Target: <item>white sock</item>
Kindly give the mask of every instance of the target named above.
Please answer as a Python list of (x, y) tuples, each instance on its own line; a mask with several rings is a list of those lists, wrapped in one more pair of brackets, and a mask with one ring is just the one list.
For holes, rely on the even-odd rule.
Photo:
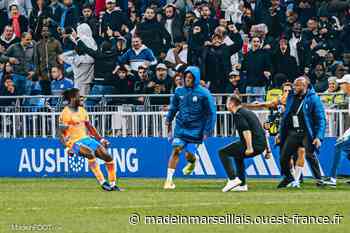
[(291, 173), (294, 179), (295, 179), (295, 168), (293, 166), (290, 170)]
[(295, 181), (299, 181), (300, 179), (303, 167), (297, 166), (295, 166), (295, 168), (294, 177)]
[(115, 182), (110, 182), (110, 186), (113, 187), (115, 186)]
[(172, 181), (174, 173), (175, 173), (175, 169), (169, 168), (167, 170), (167, 181)]

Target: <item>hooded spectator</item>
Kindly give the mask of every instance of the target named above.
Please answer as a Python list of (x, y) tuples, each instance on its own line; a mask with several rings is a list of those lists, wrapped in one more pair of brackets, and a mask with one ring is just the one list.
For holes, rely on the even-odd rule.
[[(60, 55), (59, 59), (72, 66), (74, 75), (74, 87), (80, 89), (80, 95), (88, 95), (90, 92), (90, 87), (92, 82), (94, 78), (94, 59), (87, 54), (85, 54), (78, 50), (79, 51), (68, 51)], [(89, 48), (96, 51), (97, 47), (96, 43), (92, 36), (92, 32), (89, 26), (85, 23), (77, 26), (77, 33), (76, 37), (78, 38)]]

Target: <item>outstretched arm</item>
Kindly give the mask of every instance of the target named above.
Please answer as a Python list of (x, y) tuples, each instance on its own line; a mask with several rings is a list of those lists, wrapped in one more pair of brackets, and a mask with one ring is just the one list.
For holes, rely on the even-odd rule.
[(96, 140), (100, 141), (103, 145), (103, 146), (107, 147), (109, 144), (109, 142), (100, 135), (96, 129), (90, 122), (91, 121), (85, 121), (85, 125), (88, 131), (88, 134), (95, 138)]

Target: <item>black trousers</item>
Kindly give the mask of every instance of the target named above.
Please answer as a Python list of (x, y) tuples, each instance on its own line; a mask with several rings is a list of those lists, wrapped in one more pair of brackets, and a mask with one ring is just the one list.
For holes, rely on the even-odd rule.
[[(241, 141), (237, 141), (230, 144), (219, 150), (219, 155), (224, 168), (227, 175), (230, 180), (234, 179), (237, 176), (242, 181), (241, 185), (245, 185), (246, 181), (245, 168), (244, 159), (246, 158), (250, 158), (260, 154), (265, 150), (265, 146), (259, 146), (253, 145), (254, 150), (253, 154), (248, 156), (246, 155), (245, 154), (246, 147)], [(234, 167), (233, 169), (231, 158), (233, 158), (234, 159), (237, 171), (237, 174), (235, 172)]]
[(287, 179), (293, 179), (290, 169), (290, 161), (293, 155), (297, 154), (298, 147), (304, 147), (306, 152), (306, 159), (310, 165), (314, 176), (317, 179), (321, 179), (321, 174), (320, 167), (318, 159), (315, 154), (315, 148), (313, 144), (312, 146), (312, 141), (310, 141), (305, 132), (299, 132), (294, 130), (290, 130), (286, 139), (282, 147), (281, 146), (280, 157), (281, 172)]

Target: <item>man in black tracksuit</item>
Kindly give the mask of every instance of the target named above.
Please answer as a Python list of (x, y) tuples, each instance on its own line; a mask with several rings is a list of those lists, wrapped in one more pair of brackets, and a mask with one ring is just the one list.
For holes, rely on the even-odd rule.
[[(239, 135), (240, 140), (234, 142), (219, 150), (219, 156), (229, 179), (226, 185), (221, 191), (226, 192), (231, 190), (236, 191), (247, 191), (248, 189), (246, 184), (244, 159), (256, 156), (264, 152), (267, 147), (267, 143), (264, 130), (257, 116), (251, 111), (242, 107), (240, 98), (236, 95), (229, 97), (226, 104), (228, 110), (233, 113), (234, 123)], [(237, 175), (235, 172), (229, 157), (233, 157), (237, 168)]]

